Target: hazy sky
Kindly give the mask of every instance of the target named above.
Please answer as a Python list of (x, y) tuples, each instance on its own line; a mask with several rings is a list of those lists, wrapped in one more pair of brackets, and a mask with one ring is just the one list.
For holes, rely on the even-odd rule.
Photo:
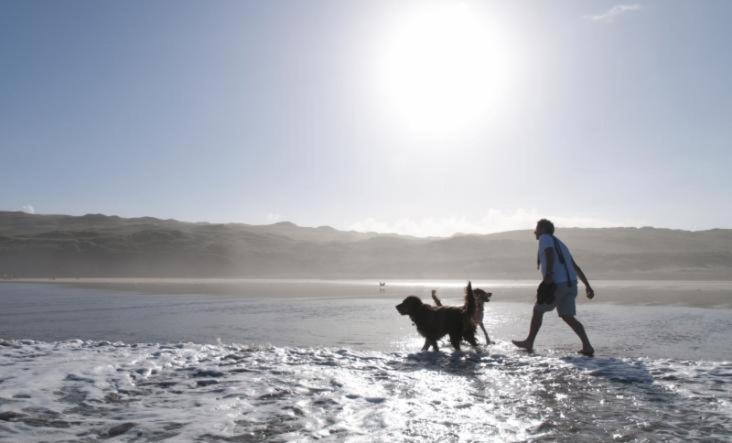
[(295, 1), (4, 1), (0, 3), (0, 209), (73, 214), (96, 213), (259, 224), (287, 220), (303, 225), (439, 235), (531, 228), (539, 216), (553, 217), (560, 226), (657, 226), (687, 229), (732, 228), (731, 182), (727, 172), (732, 165), (732, 1), (555, 2)]

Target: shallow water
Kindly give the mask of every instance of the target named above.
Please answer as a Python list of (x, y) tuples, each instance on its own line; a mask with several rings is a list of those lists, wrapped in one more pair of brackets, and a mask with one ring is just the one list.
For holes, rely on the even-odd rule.
[[(416, 292), (426, 299), (429, 285), (394, 288), (368, 296), (363, 287), (309, 288), (305, 297), (295, 290), (282, 293), (280, 283), (263, 285), (260, 281), (247, 291), (170, 291), (168, 286), (155, 288), (20, 284), (0, 285), (0, 353), (0, 441), (93, 441), (104, 437), (122, 441), (313, 441), (478, 441), (573, 440), (582, 441), (679, 440), (728, 441), (732, 435), (732, 340), (732, 310), (677, 306), (645, 306), (582, 302), (577, 317), (584, 322), (597, 350), (596, 358), (577, 357), (578, 340), (554, 313), (547, 314), (534, 355), (516, 350), (508, 340), (526, 335), (531, 306), (515, 297), (531, 286), (496, 287), (494, 301), (486, 306), (486, 327), (496, 345), (455, 354), (444, 341), (441, 353), (417, 352), (422, 344), (408, 318), (399, 316), (394, 306), (405, 293)], [(459, 285), (442, 285), (441, 294), (445, 303), (459, 303)]]
[[(0, 284), (0, 337), (49, 341), (76, 339), (123, 341), (127, 343), (160, 342), (229, 343), (299, 347), (346, 347), (360, 350), (408, 351), (421, 349), (419, 343), (406, 350), (403, 344), (406, 339), (418, 339), (409, 318), (398, 316), (394, 306), (410, 293), (419, 294), (425, 301), (430, 300), (428, 286), (391, 287), (385, 292), (353, 283), (256, 282), (249, 285), (198, 286), (174, 285), (146, 286), (114, 285), (110, 287), (34, 284)], [(606, 290), (598, 290), (598, 296), (592, 302), (580, 295), (578, 302), (578, 318), (584, 323), (599, 354), (614, 356), (715, 360), (732, 360), (732, 309), (655, 305), (621, 305), (598, 302), (606, 296)], [(515, 282), (516, 286), (490, 288), (495, 294), (486, 307), (485, 326), (492, 338), (505, 341), (526, 336), (531, 312), (531, 288)], [(536, 350), (552, 349), (572, 354), (578, 347), (577, 337), (552, 313), (547, 313)], [(462, 304), (460, 282), (443, 283), (439, 293), (445, 304)]]

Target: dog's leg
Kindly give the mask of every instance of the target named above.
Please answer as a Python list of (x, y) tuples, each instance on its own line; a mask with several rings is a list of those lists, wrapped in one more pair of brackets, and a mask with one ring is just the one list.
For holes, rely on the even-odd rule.
[(491, 342), (484, 326), (483, 322), (481, 321), (479, 324), (481, 328), (484, 333), (486, 341), (486, 345), (493, 343)]
[(474, 323), (470, 322), (469, 324), (464, 325), (461, 334), (461, 338), (467, 341), (471, 346), (476, 347), (478, 346), (475, 335), (476, 329), (477, 329)]
[(425, 339), (424, 346), (423, 344), (422, 351), (427, 351), (431, 345), (432, 344), (430, 340), (429, 339)]
[(438, 344), (437, 345), (437, 340), (433, 340), (431, 343), (432, 346), (434, 351), (437, 352), (439, 351)]
[(449, 334), (450, 336), (450, 341), (452, 345), (455, 350), (459, 351), (461, 350), (460, 345), (462, 337), (461, 333), (457, 331), (454, 331)]
[(474, 334), (473, 335), (469, 335), (465, 336), (466, 341), (473, 347), (477, 347), (478, 346), (478, 342), (477, 342), (475, 337)]

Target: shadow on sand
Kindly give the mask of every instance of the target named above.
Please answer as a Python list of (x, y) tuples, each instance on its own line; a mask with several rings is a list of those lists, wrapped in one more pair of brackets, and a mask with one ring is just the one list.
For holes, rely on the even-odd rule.
[(472, 376), (476, 375), (480, 366), (481, 362), (485, 362), (485, 358), (489, 356), (488, 351), (480, 347), (463, 351), (457, 351), (451, 350), (450, 352), (440, 351), (436, 352), (432, 351), (423, 351), (407, 354), (396, 369), (411, 371), (418, 370), (431, 370), (447, 372), (456, 375)]
[(615, 382), (626, 384), (642, 384), (649, 385), (654, 383), (654, 379), (644, 363), (638, 359), (626, 360), (609, 357), (596, 357), (592, 358), (580, 357), (563, 357), (561, 360), (587, 372), (590, 375), (603, 378)]

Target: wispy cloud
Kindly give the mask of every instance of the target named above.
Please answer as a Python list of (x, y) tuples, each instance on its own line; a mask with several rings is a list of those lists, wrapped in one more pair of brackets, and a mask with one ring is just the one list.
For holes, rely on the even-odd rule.
[(608, 10), (602, 13), (595, 15), (586, 16), (584, 17), (596, 22), (601, 22), (609, 24), (613, 23), (617, 17), (627, 13), (637, 11), (643, 7), (639, 4), (619, 4), (614, 6)]
[(283, 220), (283, 216), (281, 214), (275, 213), (269, 213), (266, 215), (266, 219), (267, 223), (271, 223), (270, 224), (279, 222)]
[(519, 209), (511, 213), (495, 209), (489, 209), (484, 216), (473, 219), (461, 216), (454, 216), (439, 218), (425, 218), (417, 220), (409, 218), (404, 218), (393, 221), (387, 221), (370, 218), (352, 224), (346, 229), (364, 232), (394, 233), (422, 237), (446, 237), (457, 233), (484, 234), (522, 229), (532, 229), (538, 219), (545, 217), (550, 219), (559, 227), (599, 227), (628, 226), (625, 224), (588, 217), (565, 216), (539, 213), (536, 209), (529, 210)]
[(28, 204), (21, 207), (21, 211), (30, 214), (35, 214), (35, 210), (33, 206)]

